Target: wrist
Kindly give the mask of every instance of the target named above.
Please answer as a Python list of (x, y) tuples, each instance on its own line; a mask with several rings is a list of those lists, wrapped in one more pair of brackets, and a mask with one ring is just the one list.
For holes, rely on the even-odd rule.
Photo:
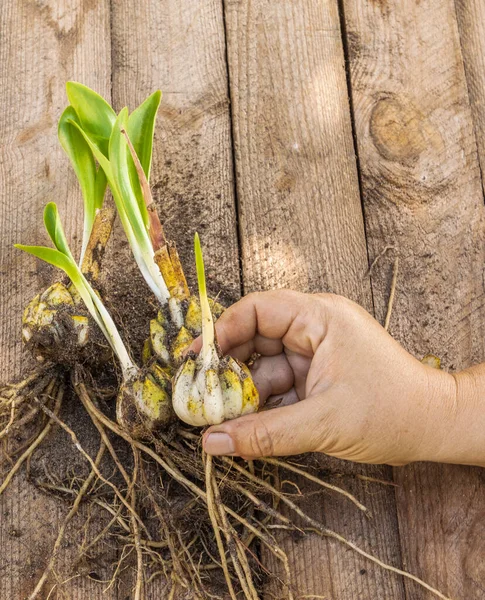
[(485, 369), (481, 367), (471, 369), (454, 374), (438, 371), (429, 374), (430, 382), (430, 442), (427, 446), (427, 453), (420, 459), (436, 462), (485, 466), (485, 394), (480, 392), (485, 389)]

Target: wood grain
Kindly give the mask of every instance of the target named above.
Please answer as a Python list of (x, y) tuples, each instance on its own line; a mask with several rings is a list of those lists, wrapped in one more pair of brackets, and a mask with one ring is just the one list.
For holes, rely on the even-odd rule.
[[(429, 351), (441, 357), (446, 369), (462, 368), (484, 359), (484, 208), (478, 159), (453, 2), (401, 0), (355, 2), (344, 0), (346, 30), (349, 53), (355, 125), (360, 161), (367, 237), (371, 259), (389, 244), (400, 257), (400, 273), (390, 331), (406, 348), (420, 358)], [(422, 464), (395, 469), (403, 564), (408, 569), (456, 600), (484, 598), (485, 574), (482, 567), (485, 545), (481, 524), (485, 516), (485, 489), (480, 469)], [(378, 263), (372, 281), (376, 313), (383, 318), (388, 300), (392, 259), (392, 253)], [(423, 599), (429, 596), (406, 581), (406, 599)]]
[(455, 0), (455, 5), (462, 52), (472, 114), (474, 125), (482, 176), (485, 168), (485, 3), (480, 0)]
[[(274, 2), (255, 0), (251, 2), (225, 1), (226, 26), (244, 282), (245, 291), (289, 287), (304, 291), (330, 291), (344, 294), (372, 310), (369, 280), (365, 279), (367, 256), (351, 127), (339, 18), (336, 1), (316, 1)], [(404, 598), (401, 581), (385, 574), (341, 547), (312, 535), (300, 539), (284, 538), (294, 577), (296, 597), (318, 595), (341, 600)], [(390, 487), (367, 488), (353, 476), (359, 470), (386, 479), (386, 469), (367, 469), (320, 458), (320, 468), (346, 472), (345, 479), (329, 477), (349, 487), (368, 505), (374, 515), (372, 523), (342, 500), (326, 494), (309, 499), (303, 504), (313, 515), (395, 565), (400, 562), (394, 495)], [(281, 591), (271, 588), (268, 592), (280, 597)]]
[[(82, 226), (82, 202), (75, 177), (57, 141), (57, 121), (67, 101), (64, 86), (68, 79), (80, 80), (109, 96), (110, 73), (109, 2), (102, 0), (49, 0), (41, 2), (3, 2), (0, 7), (0, 192), (0, 270), (2, 297), (0, 308), (0, 379), (5, 380), (18, 376), (29, 360), (22, 352), (20, 337), (20, 320), (24, 305), (58, 276), (55, 271), (12, 248), (15, 242), (35, 244), (46, 241), (42, 225), (42, 208), (48, 200), (55, 200), (58, 204), (69, 238), (78, 251), (81, 240), (74, 238)], [(33, 489), (22, 476), (18, 476), (0, 501), (0, 598), (23, 599), (33, 588), (43, 570), (59, 526), (67, 507)], [(70, 598), (100, 598), (102, 589), (92, 582), (74, 579), (65, 588)]]

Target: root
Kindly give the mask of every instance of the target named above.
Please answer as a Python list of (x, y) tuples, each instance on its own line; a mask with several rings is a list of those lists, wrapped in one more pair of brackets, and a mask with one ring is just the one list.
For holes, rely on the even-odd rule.
[(270, 458), (259, 459), (262, 462), (274, 465), (293, 472), (323, 487), (346, 497), (368, 516), (371, 516), (366, 507), (358, 501), (356, 497), (351, 494), (347, 491), (337, 486), (330, 484), (315, 476), (287, 462), (281, 460)]
[[(172, 449), (162, 441), (156, 443), (158, 453), (145, 444), (133, 438), (99, 410), (82, 382), (74, 381), (75, 389), (87, 411), (100, 431), (104, 431), (103, 441), (108, 438), (104, 429), (111, 431), (126, 441), (138, 454), (136, 470), (141, 481), (146, 482), (146, 477), (142, 474), (140, 453), (152, 459), (173, 480), (181, 485), (200, 503), (205, 506), (213, 529), (223, 575), (231, 597), (235, 600), (237, 596), (227, 558), (228, 554), (245, 598), (249, 600), (257, 600), (258, 594), (252, 576), (247, 549), (235, 524), (261, 541), (284, 565), (288, 598), (292, 598), (289, 563), (286, 555), (268, 532), (265, 524), (252, 515), (248, 521), (225, 502), (217, 482), (233, 490), (240, 497), (291, 531), (311, 531), (335, 540), (382, 568), (411, 580), (443, 600), (450, 600), (437, 590), (415, 576), (385, 563), (357, 546), (351, 541), (311, 518), (289, 497), (257, 474), (255, 470), (246, 468), (236, 461), (227, 457), (218, 458), (218, 463), (229, 468), (227, 472), (215, 467), (213, 457), (205, 456), (205, 467), (202, 471), (183, 444), (174, 440)], [(150, 538), (143, 541), (135, 526), (144, 527), (136, 511), (136, 504), (133, 500), (134, 478), (130, 480), (129, 503), (116, 487), (101, 476), (92, 463), (92, 469), (99, 479), (111, 488), (130, 516), (129, 546), (137, 551), (137, 583), (135, 592), (141, 600), (143, 576), (143, 551), (147, 552), (162, 566), (163, 572), (170, 567), (172, 580), (171, 595), (178, 584), (184, 587), (198, 581), (193, 572), (201, 573), (200, 564), (196, 566), (192, 561), (191, 542), (187, 545), (179, 536), (167, 535), (168, 527), (162, 508), (154, 509), (160, 522), (166, 525), (162, 528), (172, 559), (168, 563), (157, 554), (154, 547), (150, 547)], [(305, 530), (298, 528), (293, 521), (271, 506), (260, 497), (261, 491), (283, 503), (306, 524)], [(270, 459), (266, 463), (293, 471), (321, 485), (316, 477), (276, 459)], [(45, 407), (44, 411), (70, 435), (77, 449), (88, 459), (74, 433)], [(178, 550), (186, 559), (192, 565), (189, 580), (184, 576), (185, 568), (174, 560)], [(200, 541), (210, 558), (210, 551), (201, 536)], [(189, 444), (195, 448), (196, 440), (186, 435)], [(205, 491), (193, 479), (205, 482)], [(152, 492), (150, 500), (153, 505), (158, 504)], [(122, 556), (123, 561), (131, 553), (125, 550)], [(118, 564), (114, 576), (122, 567)]]
[[(334, 539), (345, 545), (375, 564), (386, 570), (402, 576), (413, 581), (443, 600), (451, 600), (436, 589), (414, 575), (385, 563), (374, 556), (368, 553), (346, 538), (322, 525), (310, 517), (288, 498), (280, 493), (269, 484), (265, 482), (265, 486), (272, 493), (279, 496), (284, 503), (296, 514), (304, 521), (308, 523), (315, 532), (323, 536)], [(255, 476), (235, 462), (233, 464), (234, 468), (243, 474), (250, 480)], [(223, 457), (224, 462), (230, 461), (231, 459)], [(284, 516), (281, 520), (288, 521)]]
[[(434, 595), (443, 600), (453, 600), (445, 595), (416, 576), (410, 573), (397, 568), (382, 561), (376, 557), (368, 553), (349, 540), (334, 531), (324, 528), (320, 525), (315, 528), (315, 532), (319, 533), (324, 536), (334, 539), (350, 548), (355, 552), (377, 565), (383, 569), (404, 577), (413, 581)], [(306, 517), (306, 520), (313, 521), (310, 517)]]
[(393, 274), (389, 299), (388, 304), (387, 313), (385, 319), (384, 329), (388, 332), (393, 307), (396, 288), (398, 273), (399, 261), (399, 257), (396, 257), (394, 263), (393, 270)]
[(396, 246), (390, 245), (388, 245), (384, 247), (384, 248), (375, 258), (367, 271), (365, 275), (365, 277), (367, 277), (371, 276), (374, 269), (376, 265), (383, 256), (390, 250), (394, 250)]
[[(42, 589), (49, 574), (52, 570), (60, 547), (68, 525), (78, 511), (80, 504), (91, 485), (95, 476), (95, 472), (92, 468), (89, 474), (79, 491), (70, 510), (64, 520), (60, 528), (49, 560), (44, 571), (35, 588), (27, 600), (36, 600)], [(103, 442), (101, 442), (95, 461), (96, 465), (98, 468), (106, 448)]]
[[(56, 377), (56, 373), (53, 373), (53, 369), (44, 369), (34, 371), (22, 381), (15, 384), (6, 384), (0, 391), (0, 422), (6, 419), (8, 414), (12, 420), (12, 415), (28, 400), (32, 397), (42, 394)], [(0, 439), (6, 436), (8, 432), (9, 424), (0, 431)]]
[[(14, 476), (25, 462), (29, 459), (48, 434), (57, 418), (60, 410), (64, 394), (64, 384), (61, 384), (57, 392), (54, 409), (51, 413), (50, 417), (47, 423), (40, 433), (36, 436), (34, 440), (21, 455), (10, 470), (8, 472), (0, 487), (0, 495), (5, 491)], [(49, 398), (55, 387), (56, 380), (52, 379), (46, 390), (45, 396)], [(34, 398), (35, 401), (40, 402), (37, 398)]]
[(218, 512), (215, 503), (214, 491), (213, 490), (214, 484), (212, 470), (212, 456), (206, 454), (205, 458), (206, 488), (206, 500), (208, 513), (211, 521), (216, 542), (227, 587), (232, 600), (237, 600), (229, 572), (225, 551), (220, 532), (220, 528)]
[(233, 564), (245, 595), (248, 600), (258, 600), (258, 595), (253, 582), (250, 568), (246, 554), (247, 549), (241, 541), (233, 527), (231, 526), (227, 517), (227, 508), (223, 504), (215, 477), (212, 474), (211, 481), (215, 501), (220, 515), (220, 521), (232, 559)]
[(113, 490), (115, 494), (122, 503), (134, 517), (143, 528), (144, 525), (140, 518), (133, 510), (130, 504), (122, 494), (117, 486), (103, 476), (99, 469), (89, 454), (84, 449), (81, 445), (74, 431), (46, 406), (41, 404), (41, 409), (71, 437), (73, 443), (76, 448), (88, 462), (98, 478)]
[(138, 522), (134, 515), (137, 515), (136, 508), (136, 482), (139, 471), (140, 455), (139, 450), (135, 449), (133, 450), (134, 462), (134, 467), (132, 480), (131, 497), (132, 517), (131, 517), (134, 536), (135, 548), (137, 555), (137, 562), (136, 581), (134, 595), (134, 600), (143, 600), (144, 596), (143, 587), (143, 553), (140, 540), (140, 531)]

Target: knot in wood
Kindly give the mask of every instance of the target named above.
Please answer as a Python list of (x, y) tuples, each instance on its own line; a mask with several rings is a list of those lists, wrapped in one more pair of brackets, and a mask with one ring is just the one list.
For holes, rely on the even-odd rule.
[(387, 96), (378, 100), (373, 108), (370, 120), (370, 134), (374, 144), (380, 155), (390, 161), (396, 161), (408, 166), (413, 166), (427, 147), (436, 145), (441, 139), (440, 134), (423, 113), (413, 106), (411, 102), (402, 100), (394, 96)]

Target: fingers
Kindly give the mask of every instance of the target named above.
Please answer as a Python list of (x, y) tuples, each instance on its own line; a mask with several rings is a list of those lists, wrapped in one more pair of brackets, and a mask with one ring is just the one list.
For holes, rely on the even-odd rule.
[(284, 353), (279, 355), (270, 357), (263, 357), (257, 360), (251, 369), (253, 380), (258, 390), (260, 398), (260, 401), (263, 405), (270, 396), (285, 394), (292, 388), (294, 381), (294, 374)]
[(312, 355), (323, 337), (326, 327), (325, 309), (326, 301), (323, 296), (310, 295), (287, 290), (278, 290), (251, 294), (247, 296), (226, 310), (216, 322), (217, 337), (223, 353), (246, 344), (258, 336), (262, 343), (262, 339), (279, 340), (290, 349), (308, 356)]
[[(316, 349), (325, 336), (330, 316), (333, 312), (336, 297), (330, 294), (305, 294), (288, 290), (277, 290), (250, 294), (226, 310), (215, 324), (217, 339), (223, 353), (229, 353), (245, 361), (254, 351), (266, 355), (275, 355), (282, 351), (283, 346), (288, 350), (310, 357), (315, 353)], [(199, 352), (202, 344), (201, 338), (196, 338), (187, 351)]]
[(306, 400), (295, 404), (246, 416), (212, 427), (204, 434), (203, 441), (204, 450), (209, 454), (218, 455), (234, 455), (249, 459), (254, 459), (259, 457), (292, 455), (318, 450), (320, 443), (319, 437), (321, 433), (319, 425), (321, 413), (321, 404), (318, 398)]
[(282, 394), (277, 394), (273, 396), (268, 397), (265, 403), (264, 410), (274, 409), (275, 408), (289, 405), (294, 404), (300, 401), (296, 390), (294, 387)]
[[(260, 354), (264, 356), (273, 356), (282, 353), (283, 347), (281, 340), (272, 339), (256, 334), (254, 338), (239, 346), (233, 348), (227, 349), (224, 353), (232, 356), (244, 362), (248, 360), (254, 353)], [(200, 352), (202, 345), (202, 337), (200, 336), (187, 348), (186, 353), (192, 351), (196, 353)]]
[(288, 363), (292, 370), (294, 375), (294, 386), (298, 396), (301, 400), (305, 398), (305, 391), (308, 373), (312, 363), (312, 359), (286, 350), (285, 352), (288, 362)]
[(283, 345), (280, 339), (272, 339), (256, 334), (254, 338), (243, 344), (227, 350), (226, 353), (244, 362), (246, 361), (255, 353), (265, 356), (272, 356), (280, 354), (283, 352)]

